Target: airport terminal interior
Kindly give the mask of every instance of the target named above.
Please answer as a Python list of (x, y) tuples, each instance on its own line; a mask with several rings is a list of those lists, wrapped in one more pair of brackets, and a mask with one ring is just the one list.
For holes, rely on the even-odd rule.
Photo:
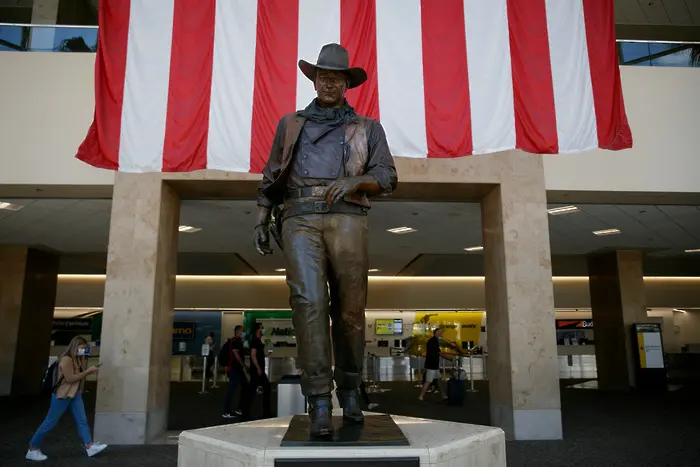
[[(363, 379), (368, 391), (365, 411), (459, 423), (505, 427), (507, 466), (700, 467), (700, 191), (697, 136), (700, 104), (700, 0), (615, 1), (620, 63), (632, 128), (644, 156), (613, 167), (609, 177), (603, 169), (588, 169), (586, 181), (569, 188), (549, 158), (544, 162), (542, 216), (521, 214), (517, 222), (508, 219), (501, 204), (494, 209), (485, 196), (457, 183), (441, 188), (416, 182), (393, 197), (374, 201), (369, 214), (369, 290), (366, 313)], [(178, 438), (183, 431), (244, 422), (239, 414), (223, 419), (227, 379), (217, 352), (240, 324), (249, 334), (262, 325), (273, 415), (292, 415), (282, 379), (300, 373), (283, 253), (273, 242), (274, 255), (259, 256), (252, 242), (256, 223), (255, 178), (196, 180), (151, 177), (136, 189), (134, 174), (96, 175), (71, 159), (87, 128), (81, 124), (55, 153), (70, 162), (67, 172), (41, 167), (40, 158), (8, 130), (0, 129), (0, 452), (0, 466), (22, 465), (30, 438), (46, 414), (50, 400), (39, 393), (42, 377), (76, 335), (89, 342), (88, 365), (111, 361), (112, 374), (89, 375), (83, 396), (89, 425), (110, 444), (103, 456), (84, 458), (72, 419), (66, 415), (41, 448), (52, 457), (48, 465), (178, 466)], [(16, 54), (89, 55), (96, 46), (98, 0), (0, 0), (0, 75)], [(443, 401), (436, 390), (419, 402), (427, 339), (439, 327), (444, 333), (439, 377), (446, 383), (458, 379), (464, 386), (464, 401), (456, 405)], [(510, 425), (494, 416), (503, 397), (521, 401), (536, 413), (531, 423), (518, 422), (518, 410), (510, 410)], [(686, 87), (672, 104), (684, 110), (651, 116), (661, 106), (648, 102), (675, 92), (676, 82)], [(28, 104), (53, 115), (36, 126), (48, 136), (47, 122), (63, 118), (56, 105), (39, 96)], [(71, 92), (90, 102), (92, 90), (80, 83), (65, 93), (50, 89), (67, 103)], [(677, 192), (668, 165), (689, 163)], [(0, 96), (9, 100), (18, 90), (0, 76)], [(47, 92), (47, 79), (22, 87), (22, 93)], [(0, 127), (10, 127), (15, 118), (0, 104)], [(261, 396), (256, 398), (252, 413), (262, 415)], [(525, 376), (533, 365), (541, 378)], [(26, 68), (42, 70), (39, 58)], [(529, 275), (544, 269), (544, 279)], [(76, 63), (82, 71), (93, 64)]]
[[(693, 394), (699, 389), (698, 360), (700, 353), (700, 256), (693, 251), (700, 243), (700, 207), (688, 205), (658, 205), (552, 204), (548, 206), (555, 310), (549, 325), (555, 331), (564, 429), (564, 441), (513, 441), (508, 444), (509, 465), (585, 465), (631, 465), (691, 465), (698, 457), (692, 438), (698, 432), (692, 408), (700, 408)], [(374, 411), (488, 425), (488, 314), (485, 307), (480, 205), (474, 203), (414, 202), (376, 202), (370, 214), (370, 294), (366, 317), (366, 354), (364, 374)], [(251, 330), (257, 322), (265, 327), (269, 378), (275, 384), (285, 375), (297, 373), (295, 340), (284, 282), (284, 264), (280, 253), (260, 258), (251, 244), (255, 201), (192, 200), (182, 202), (179, 226), (178, 273), (172, 331), (168, 430), (171, 446), (136, 447), (117, 446), (109, 455), (141, 466), (141, 452), (175, 460), (177, 452), (169, 450), (179, 431), (235, 422), (220, 418), (227, 379), (217, 364), (217, 377), (205, 380), (205, 394), (201, 394), (204, 363), (200, 350), (210, 332), (219, 345), (232, 335), (236, 324)], [(99, 361), (111, 201), (96, 199), (12, 199), (0, 211), (0, 242), (6, 245), (35, 245), (60, 256), (49, 361), (59, 355), (73, 336), (84, 335), (91, 345), (90, 363)], [(644, 279), (640, 293), (646, 300), (646, 317), (641, 321), (659, 325), (663, 335), (663, 357), (667, 369), (666, 390), (623, 392), (598, 390), (596, 325), (588, 279), (588, 258), (619, 252), (639, 252)], [(463, 406), (456, 409), (440, 402), (437, 394), (429, 394), (425, 402), (418, 403), (423, 348), (418, 341), (436, 326), (446, 327), (446, 337), (464, 356), (441, 361), (442, 375), (446, 380), (456, 375), (465, 379), (469, 391)], [(5, 423), (4, 457), (15, 453), (41, 417), (47, 401), (26, 396), (6, 396), (1, 403), (22, 430)], [(50, 450), (72, 459), (68, 441), (74, 430), (67, 418), (61, 434), (49, 439)], [(85, 397), (89, 413), (94, 411), (97, 378), (90, 376)]]

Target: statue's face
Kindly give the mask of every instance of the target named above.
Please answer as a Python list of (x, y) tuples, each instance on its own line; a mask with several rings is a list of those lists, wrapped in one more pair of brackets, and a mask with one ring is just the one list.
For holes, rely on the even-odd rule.
[(344, 95), (347, 89), (348, 81), (347, 76), (342, 72), (323, 70), (318, 71), (314, 85), (317, 92), (317, 100), (319, 104), (324, 107), (338, 107), (343, 104), (344, 99)]

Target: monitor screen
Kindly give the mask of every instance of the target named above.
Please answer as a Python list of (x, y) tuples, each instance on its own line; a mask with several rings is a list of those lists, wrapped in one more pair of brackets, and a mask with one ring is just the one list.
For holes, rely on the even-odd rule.
[(403, 332), (403, 326), (402, 319), (375, 319), (375, 335), (401, 335)]

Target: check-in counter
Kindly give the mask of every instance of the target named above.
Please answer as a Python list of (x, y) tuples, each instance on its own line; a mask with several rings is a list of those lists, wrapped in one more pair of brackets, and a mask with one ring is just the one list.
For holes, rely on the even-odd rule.
[[(192, 381), (192, 372), (196, 361), (195, 356), (187, 355), (173, 355), (171, 358), (171, 382), (177, 382)], [(201, 370), (201, 362), (200, 364), (200, 372)]]
[[(369, 381), (413, 381), (421, 378), (424, 367), (424, 357), (410, 356), (398, 356), (394, 357), (378, 356), (368, 356), (365, 360), (363, 377)], [(470, 367), (470, 357), (457, 357), (453, 359), (441, 359), (440, 368), (444, 377), (448, 377), (460, 369), (468, 376)], [(471, 362), (473, 379), (484, 379), (488, 376), (485, 371), (487, 357), (483, 355), (474, 355)]]
[[(368, 355), (364, 360), (363, 379), (369, 382), (415, 381), (421, 378), (425, 361), (424, 357), (410, 356), (382, 356)], [(563, 350), (566, 354), (557, 356), (560, 379), (578, 379), (597, 378), (595, 354), (588, 354), (593, 350), (593, 346), (561, 346), (559, 350)], [(473, 355), (471, 358), (467, 356), (439, 360), (442, 377), (448, 378), (461, 368), (461, 378), (480, 380), (488, 380), (488, 355)], [(195, 355), (172, 355), (171, 360), (171, 382), (201, 381), (203, 370), (203, 358)], [(299, 374), (297, 357), (283, 357), (267, 356), (266, 361), (266, 370), (270, 381), (276, 384), (283, 376)], [(218, 381), (226, 381), (225, 368), (218, 366), (216, 371)], [(87, 358), (88, 367), (99, 363), (99, 355), (92, 355)], [(97, 374), (89, 375), (87, 381), (97, 381)], [(49, 364), (57, 358), (50, 357)], [(246, 357), (246, 364), (249, 365), (249, 357)]]

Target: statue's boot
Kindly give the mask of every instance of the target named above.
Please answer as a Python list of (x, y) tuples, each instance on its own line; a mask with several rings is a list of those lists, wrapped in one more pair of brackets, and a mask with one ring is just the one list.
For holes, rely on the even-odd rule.
[(332, 415), (332, 403), (330, 395), (322, 395), (318, 396), (313, 396), (309, 397), (309, 415), (311, 423), (310, 430), (310, 436), (313, 438), (325, 437), (332, 436), (333, 432)]
[(363, 423), (364, 419), (364, 415), (362, 410), (360, 407), (358, 397), (358, 392), (357, 388), (352, 390), (337, 390), (337, 392), (339, 403), (343, 409), (343, 418), (344, 422), (359, 424)]

